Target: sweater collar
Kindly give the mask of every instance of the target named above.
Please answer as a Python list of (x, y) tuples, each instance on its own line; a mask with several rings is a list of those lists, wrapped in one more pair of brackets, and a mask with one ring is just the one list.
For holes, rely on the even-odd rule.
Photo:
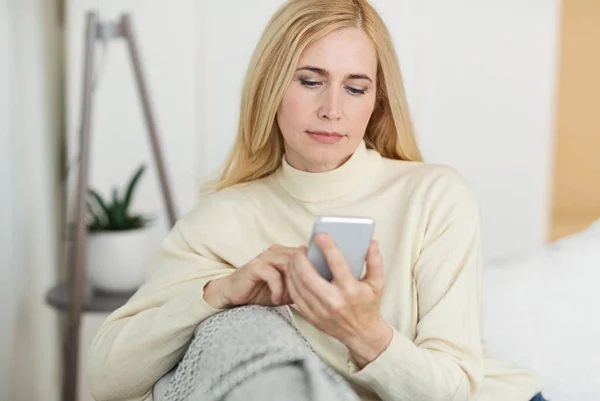
[(282, 160), (282, 164), (276, 174), (276, 179), (289, 194), (303, 202), (315, 202), (326, 201), (341, 197), (361, 188), (378, 168), (382, 158), (377, 151), (367, 148), (363, 140), (348, 160), (342, 165), (334, 170), (318, 173), (312, 173), (296, 169), (289, 164), (284, 156)]

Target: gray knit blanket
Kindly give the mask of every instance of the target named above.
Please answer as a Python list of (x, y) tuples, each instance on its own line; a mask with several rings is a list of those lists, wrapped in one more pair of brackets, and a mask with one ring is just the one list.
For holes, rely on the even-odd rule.
[(358, 397), (346, 381), (320, 360), (294, 325), (289, 307), (242, 306), (221, 312), (205, 320), (196, 328), (193, 340), (178, 366), (155, 385), (153, 393), (154, 401), (262, 401), (277, 400), (298, 401), (359, 401)]

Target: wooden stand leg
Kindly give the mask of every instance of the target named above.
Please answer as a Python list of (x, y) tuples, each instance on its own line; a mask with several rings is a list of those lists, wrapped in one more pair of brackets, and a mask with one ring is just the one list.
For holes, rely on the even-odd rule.
[(97, 16), (93, 13), (88, 13), (86, 22), (84, 77), (82, 99), (82, 121), (80, 137), (79, 162), (76, 207), (76, 231), (75, 244), (73, 248), (73, 254), (69, 261), (70, 265), (71, 306), (68, 316), (65, 366), (63, 373), (63, 401), (75, 401), (77, 396), (80, 319), (82, 313), (85, 277), (84, 264), (87, 233), (86, 221), (87, 207), (87, 197), (89, 162), (93, 77), (94, 63), (94, 47), (98, 26)]
[(143, 108), (146, 123), (158, 172), (168, 218), (171, 228), (176, 223), (176, 215), (169, 186), (156, 128), (155, 120), (154, 119), (142, 69), (138, 49), (133, 30), (131, 19), (129, 15), (125, 14), (121, 20), (121, 24), (122, 34), (127, 42), (136, 79), (138, 89)]

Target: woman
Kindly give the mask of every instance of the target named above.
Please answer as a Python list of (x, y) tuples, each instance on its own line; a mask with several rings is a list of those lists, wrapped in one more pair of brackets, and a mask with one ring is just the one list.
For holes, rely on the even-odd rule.
[[(527, 401), (541, 398), (539, 381), (529, 373), (483, 356), (480, 328), (481, 288), (480, 220), (476, 198), (459, 174), (447, 167), (422, 163), (414, 138), (397, 59), (389, 33), (373, 7), (366, 0), (296, 0), (285, 3), (270, 20), (252, 58), (243, 89), (238, 137), (219, 180), (191, 214), (180, 220), (165, 239), (151, 267), (148, 280), (127, 304), (113, 313), (102, 326), (91, 347), (89, 369), (92, 390), (97, 400), (149, 400), (153, 384), (180, 360), (198, 323), (226, 308), (248, 304), (275, 305), (292, 304), (297, 324), (321, 359), (345, 377), (363, 400), (444, 400)], [(370, 216), (377, 222), (375, 241), (370, 245), (364, 275), (359, 281), (351, 275), (341, 254), (327, 235), (317, 236), (317, 242), (325, 254), (336, 279), (332, 282), (324, 281), (309, 264), (305, 249), (315, 216), (319, 215)]]

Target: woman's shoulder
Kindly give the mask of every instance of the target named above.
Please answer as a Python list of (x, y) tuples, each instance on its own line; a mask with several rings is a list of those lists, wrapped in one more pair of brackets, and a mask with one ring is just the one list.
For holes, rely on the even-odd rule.
[(195, 205), (181, 220), (183, 225), (191, 225), (195, 227), (209, 227), (247, 220), (251, 217), (249, 205), (251, 202), (252, 194), (257, 191), (257, 186), (262, 184), (255, 182), (250, 182), (236, 185), (218, 190), (205, 190), (201, 192)]
[(404, 161), (400, 160), (384, 159), (385, 166), (382, 170), (389, 183), (396, 182), (402, 183), (405, 190), (417, 197), (422, 198), (423, 204), (440, 203), (453, 203), (457, 201), (473, 203), (477, 203), (474, 190), (469, 180), (459, 170), (454, 167), (449, 165), (416, 161)]
[(449, 165), (417, 161), (396, 160), (384, 158), (383, 174), (388, 176), (392, 179), (402, 179), (412, 181), (416, 184), (427, 187), (434, 186), (447, 186), (466, 189), (471, 186), (465, 176), (454, 167)]

